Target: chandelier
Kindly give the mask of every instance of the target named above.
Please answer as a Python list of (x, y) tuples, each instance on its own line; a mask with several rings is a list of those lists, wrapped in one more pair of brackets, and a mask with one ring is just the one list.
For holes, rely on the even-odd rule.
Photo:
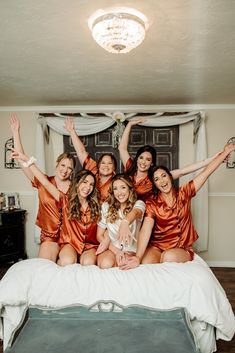
[(129, 52), (133, 49), (140, 45), (143, 41), (145, 37), (145, 32), (147, 28), (147, 18), (141, 13), (133, 9), (127, 8), (121, 8), (117, 9), (113, 9), (112, 11), (98, 11), (93, 15), (90, 18), (88, 22), (94, 39), (99, 45), (109, 52), (118, 54), (121, 53), (125, 53)]

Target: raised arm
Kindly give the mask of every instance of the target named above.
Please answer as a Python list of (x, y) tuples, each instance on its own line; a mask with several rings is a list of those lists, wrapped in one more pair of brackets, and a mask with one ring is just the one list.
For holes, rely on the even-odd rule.
[(58, 201), (59, 201), (60, 192), (59, 191), (47, 178), (40, 170), (36, 165), (35, 162), (36, 161), (33, 157), (29, 158), (28, 156), (23, 153), (20, 152), (13, 148), (12, 157), (18, 160), (23, 164), (25, 169), (30, 169), (31, 172), (33, 176), (37, 178), (39, 181), (54, 198)]
[(81, 165), (83, 166), (84, 162), (88, 155), (88, 153), (85, 148), (81, 140), (77, 134), (74, 128), (74, 126), (73, 119), (70, 117), (66, 117), (65, 120), (65, 127), (68, 132), (69, 132), (76, 152)]
[[(9, 122), (13, 137), (14, 143), (14, 148), (18, 151), (24, 154), (24, 151), (21, 139), (20, 132), (20, 123), (18, 117), (15, 113), (12, 113), (10, 117)], [(24, 168), (22, 164), (20, 162), (21, 168), (26, 176), (30, 181), (33, 181), (34, 177), (32, 172), (31, 172), (29, 168)]]
[(173, 179), (177, 179), (188, 174), (192, 173), (205, 167), (214, 159), (221, 153), (221, 151), (213, 155), (213, 156), (201, 161), (196, 162), (179, 169), (172, 170), (171, 173), (173, 177)]
[(196, 191), (197, 193), (207, 180), (210, 175), (219, 167), (231, 152), (235, 150), (235, 144), (227, 144), (224, 148), (224, 150), (219, 154), (208, 164), (206, 168), (201, 171), (194, 179), (194, 183)]
[(145, 119), (147, 118), (137, 118), (130, 120), (126, 126), (126, 127), (121, 138), (118, 149), (119, 149), (120, 158), (125, 168), (127, 162), (130, 157), (130, 155), (128, 151), (128, 145), (129, 137), (132, 126), (142, 123), (147, 120)]

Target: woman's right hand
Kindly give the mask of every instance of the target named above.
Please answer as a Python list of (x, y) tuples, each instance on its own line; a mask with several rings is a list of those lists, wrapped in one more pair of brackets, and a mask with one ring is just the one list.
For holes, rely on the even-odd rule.
[(124, 264), (126, 259), (125, 254), (122, 250), (118, 250), (115, 255), (116, 259), (116, 260), (118, 267), (122, 266)]
[(110, 244), (110, 239), (107, 237), (105, 237), (100, 243), (97, 249), (96, 254), (97, 255), (101, 254), (102, 253), (108, 249)]
[(140, 265), (140, 261), (139, 257), (135, 256), (131, 256), (129, 257), (128, 257), (120, 264), (119, 268), (122, 270), (127, 270), (135, 268), (139, 266)]

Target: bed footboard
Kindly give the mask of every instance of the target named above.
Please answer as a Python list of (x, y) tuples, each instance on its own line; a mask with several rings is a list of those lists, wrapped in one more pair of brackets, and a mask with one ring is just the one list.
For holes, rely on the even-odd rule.
[(134, 306), (123, 307), (114, 302), (99, 302), (91, 306), (74, 306), (56, 310), (40, 309), (31, 307), (28, 309), (26, 318), (21, 326), (14, 335), (11, 340), (12, 344), (9, 344), (4, 353), (27, 353), (31, 352), (38, 353), (63, 353), (67, 351), (73, 353), (122, 353), (126, 352), (131, 353), (201, 353), (191, 329), (191, 325), (186, 312), (183, 308), (171, 310), (158, 310), (140, 306)]

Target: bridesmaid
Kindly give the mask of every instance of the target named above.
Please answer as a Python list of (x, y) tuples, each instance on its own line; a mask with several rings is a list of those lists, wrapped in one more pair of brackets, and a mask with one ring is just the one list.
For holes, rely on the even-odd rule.
[(98, 201), (96, 197), (95, 182), (95, 178), (92, 172), (85, 170), (79, 171), (73, 179), (71, 186), (67, 195), (57, 189), (40, 170), (35, 163), (35, 159), (27, 157), (26, 155), (13, 149), (12, 158), (15, 158), (25, 165), (44, 187), (48, 192), (56, 201), (57, 208), (62, 210), (62, 217), (63, 221), (59, 241), (59, 251), (57, 263), (62, 266), (76, 263), (78, 259), (81, 265), (95, 265), (97, 257), (96, 252), (98, 245), (96, 237), (97, 226), (100, 216), (100, 211)]
[[(35, 177), (30, 168), (24, 167), (21, 163), (21, 167), (25, 175), (31, 182), (33, 187), (38, 188), (38, 197), (39, 201), (38, 212), (36, 222), (37, 226), (41, 228), (39, 252), (38, 257), (48, 259), (54, 262), (57, 261), (59, 250), (58, 240), (59, 240), (61, 224), (61, 211), (57, 208), (55, 200), (40, 181)], [(46, 178), (61, 192), (66, 195), (70, 187), (72, 174), (75, 167), (76, 161), (72, 154), (67, 153), (63, 153), (57, 157), (56, 163), (55, 174), (56, 175), (52, 176), (45, 175)], [(16, 114), (12, 114), (9, 121), (13, 136), (15, 148), (20, 152), (24, 153), (20, 135), (20, 123)]]
[(83, 168), (92, 171), (96, 178), (96, 186), (99, 192), (99, 197), (100, 203), (104, 202), (108, 196), (109, 191), (109, 187), (113, 176), (115, 175), (117, 166), (117, 162), (114, 156), (110, 153), (106, 153), (102, 155), (97, 162), (93, 160), (86, 150), (81, 140), (74, 129), (74, 125), (73, 121), (71, 117), (67, 117), (65, 120), (65, 129), (69, 132), (76, 152), (79, 160)]

